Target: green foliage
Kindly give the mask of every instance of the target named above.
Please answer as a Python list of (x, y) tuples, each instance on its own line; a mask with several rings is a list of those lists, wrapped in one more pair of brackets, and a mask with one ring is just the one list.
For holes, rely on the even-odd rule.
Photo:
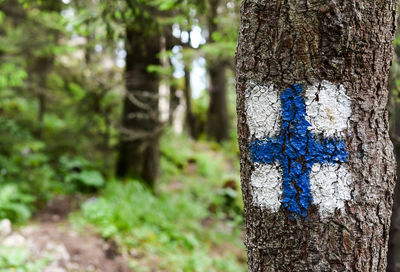
[(38, 272), (43, 271), (43, 269), (47, 264), (50, 261), (46, 259), (41, 259), (33, 261), (29, 261), (29, 251), (27, 248), (19, 247), (9, 247), (0, 245), (0, 272), (7, 272), (11, 271), (16, 272)]
[[(213, 203), (224, 203), (226, 196), (234, 196), (233, 206), (227, 207), (217, 205), (217, 209), (236, 211), (231, 215), (238, 218), (239, 222), (241, 219), (242, 199), (237, 191), (240, 186), (239, 179), (238, 157), (236, 152), (230, 147), (235, 145), (237, 140), (230, 142), (226, 142), (224, 146), (220, 146), (219, 144), (200, 141), (194, 142), (184, 135), (176, 135), (170, 131), (166, 131), (160, 142), (160, 146), (162, 154), (162, 169), (164, 174), (162, 178), (162, 182), (167, 184), (172, 180), (181, 180), (183, 190), (187, 189), (191, 193), (203, 198), (203, 203), (208, 206), (213, 206)], [(236, 193), (232, 192), (229, 187), (225, 187), (227, 182), (233, 182), (232, 186), (236, 187)], [(209, 194), (210, 189), (217, 193)]]
[(0, 218), (8, 218), (17, 222), (25, 222), (30, 216), (35, 207), (32, 203), (37, 203), (44, 202), (50, 198), (50, 189), (54, 176), (54, 172), (48, 163), (48, 158), (44, 152), (44, 144), (34, 139), (28, 131), (13, 120), (6, 120), (0, 117), (0, 140), (3, 144), (0, 150)]
[(91, 170), (89, 171), (84, 171), (80, 173), (76, 176), (76, 179), (84, 185), (87, 186), (95, 187), (99, 187), (103, 186), (105, 182), (103, 177), (100, 172), (99, 172), (95, 170)]
[(29, 207), (35, 199), (32, 196), (21, 191), (21, 190), (17, 185), (13, 184), (8, 184), (4, 185), (0, 185), (0, 219), (7, 218), (15, 222), (24, 222), (30, 218), (31, 214), (31, 210)]
[[(120, 181), (109, 181), (98, 197), (90, 199), (83, 204), (81, 212), (76, 214), (72, 217), (74, 223), (86, 224), (90, 223), (101, 233), (104, 238), (116, 240), (126, 252), (137, 251), (148, 256), (143, 260), (134, 259), (130, 265), (137, 271), (147, 271), (156, 264), (155, 270), (167, 269), (171, 271), (245, 271), (245, 264), (232, 255), (232, 248), (242, 253), (242, 242), (240, 238), (242, 204), (240, 195), (237, 188), (232, 188), (224, 185), (228, 182), (238, 183), (238, 173), (227, 173), (226, 168), (230, 168), (230, 162), (219, 152), (214, 152), (206, 142), (196, 143), (183, 136), (175, 135), (171, 132), (166, 132), (161, 140), (163, 180), (156, 196), (135, 179), (124, 183)], [(219, 247), (227, 247), (225, 251)]]
[[(34, 211), (51, 199), (54, 194), (73, 193), (77, 191), (92, 192), (103, 186), (105, 182), (104, 175), (113, 171), (112, 167), (114, 156), (111, 151), (118, 141), (118, 131), (110, 122), (119, 119), (122, 95), (114, 90), (120, 87), (115, 80), (116, 70), (105, 70), (97, 64), (103, 60), (93, 53), (92, 62), (82, 66), (82, 61), (74, 62), (78, 51), (87, 48), (66, 41), (70, 40), (72, 35), (76, 35), (70, 27), (78, 24), (65, 14), (60, 1), (41, 1), (26, 0), (19, 2), (8, 1), (0, 4), (1, 35), (0, 40), (0, 137), (2, 143), (0, 150), (0, 187), (4, 193), (1, 200), (0, 217), (6, 217), (19, 222), (27, 220)], [(87, 162), (78, 171), (67, 169), (65, 164), (66, 158), (77, 159)], [(104, 37), (103, 32), (97, 30), (99, 38)], [(13, 195), (8, 194), (12, 189)]]
[(115, 239), (125, 246), (127, 251), (133, 249), (145, 252), (148, 251), (159, 256), (158, 264), (160, 269), (168, 267), (172, 271), (223, 271), (216, 267), (231, 267), (235, 271), (243, 271), (235, 259), (228, 260), (217, 256), (215, 263), (209, 259), (210, 249), (208, 243), (219, 243), (221, 239), (228, 239), (221, 233), (213, 233), (213, 240), (209, 241), (208, 233), (213, 231), (202, 226), (201, 222), (207, 219), (209, 213), (206, 207), (191, 194), (162, 194), (156, 197), (138, 182), (133, 181), (123, 184), (118, 181), (109, 182), (99, 198), (89, 200), (82, 206), (83, 218), (96, 226), (105, 238)]
[[(125, 184), (115, 181), (109, 183), (106, 188), (102, 193), (104, 196), (98, 199), (90, 200), (83, 205), (83, 212), (85, 217), (90, 221), (99, 225), (101, 229), (102, 234), (107, 238), (116, 233), (113, 232), (124, 233), (129, 233), (139, 240), (152, 240), (156, 234), (163, 234), (161, 243), (172, 247), (179, 246), (189, 249), (195, 246), (196, 242), (181, 235), (182, 229), (193, 230), (197, 229), (192, 223), (205, 217), (207, 213), (203, 208), (194, 204), (190, 196), (186, 196), (182, 198), (173, 197), (165, 195), (156, 198), (138, 182), (133, 181)], [(142, 229), (137, 230), (138, 226), (142, 226)], [(135, 229), (134, 233), (130, 233)]]
[(69, 183), (78, 183), (79, 186), (93, 187), (97, 188), (103, 186), (105, 182), (103, 177), (100, 172), (99, 172), (95, 170), (87, 170), (89, 171), (84, 171), (77, 173), (71, 173), (65, 177), (66, 182)]
[(150, 65), (147, 67), (147, 71), (150, 73), (155, 73), (159, 75), (163, 75), (166, 76), (171, 77), (171, 76), (173, 72), (173, 68), (170, 67), (166, 68), (158, 65)]
[(59, 161), (60, 165), (60, 173), (63, 177), (66, 186), (70, 189), (67, 190), (72, 193), (76, 191), (82, 191), (86, 192), (91, 191), (94, 189), (102, 187), (105, 183), (104, 177), (99, 171), (95, 169), (92, 163), (82, 157), (78, 157), (62, 156)]
[(24, 80), (27, 78), (27, 74), (25, 70), (20, 67), (15, 63), (2, 63), (0, 66), (0, 89), (5, 89), (17, 87), (22, 85)]
[[(241, 235), (243, 205), (240, 196), (236, 135), (232, 131), (232, 140), (221, 145), (204, 141), (193, 142), (185, 135), (175, 135), (168, 129), (161, 137), (161, 159), (162, 175), (155, 195), (135, 180), (124, 183), (112, 179), (120, 135), (120, 126), (125, 87), (124, 68), (116, 66), (113, 62), (119, 53), (119, 61), (124, 52), (125, 30), (131, 27), (144, 29), (150, 34), (157, 29), (167, 35), (173, 24), (178, 24), (180, 29), (188, 30), (198, 26), (204, 31), (208, 27), (206, 20), (210, 13), (209, 1), (134, 0), (124, 1), (73, 1), (69, 4), (47, 0), (21, 0), (17, 1), (0, 1), (0, 139), (0, 219), (8, 218), (15, 222), (24, 223), (49, 200), (60, 194), (87, 193), (89, 198), (74, 216), (75, 222), (92, 225), (106, 239), (115, 239), (126, 253), (136, 250), (147, 255), (145, 259), (132, 258), (131, 264), (135, 271), (158, 270), (185, 271), (244, 271), (243, 250)], [(213, 44), (200, 46), (200, 50), (185, 46), (181, 60), (187, 64), (200, 56), (229, 63), (233, 60), (237, 23), (233, 8), (223, 1), (222, 12), (215, 20), (219, 27), (212, 35)], [(26, 250), (0, 247), (0, 267), (10, 271), (40, 271), (47, 260), (31, 261)], [(206, 123), (209, 98), (205, 89), (200, 98), (193, 100), (193, 111), (202, 123)], [(148, 66), (147, 71), (162, 76), (163, 81), (171, 85), (183, 80), (173, 78), (174, 67)], [(158, 56), (168, 58), (173, 55), (168, 49)], [(230, 98), (230, 105), (234, 105), (234, 98)]]

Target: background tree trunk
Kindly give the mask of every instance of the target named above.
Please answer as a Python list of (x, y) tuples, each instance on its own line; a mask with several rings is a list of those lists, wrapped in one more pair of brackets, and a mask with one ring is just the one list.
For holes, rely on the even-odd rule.
[(193, 113), (192, 108), (192, 97), (191, 82), (190, 67), (187, 63), (184, 68), (185, 77), (184, 75), (185, 82), (184, 93), (186, 107), (185, 114), (185, 122), (190, 136), (195, 140), (198, 136), (197, 121)]
[(119, 177), (132, 176), (137, 177), (143, 180), (152, 187), (159, 171), (159, 154), (158, 137), (161, 129), (159, 121), (158, 110), (158, 94), (159, 80), (157, 76), (153, 73), (148, 72), (149, 65), (160, 65), (160, 61), (157, 55), (161, 51), (160, 36), (156, 28), (149, 34), (134, 28), (127, 28), (126, 63), (126, 85), (127, 93), (124, 102), (123, 117), (122, 126), (123, 124), (122, 135), (119, 150), (119, 157), (117, 165), (117, 174)]
[(46, 111), (46, 104), (47, 96), (46, 98), (47, 82), (47, 78), (53, 67), (54, 63), (54, 56), (45, 56), (34, 60), (33, 69), (31, 77), (36, 84), (37, 85), (33, 87), (37, 90), (38, 104), (38, 124), (37, 137), (41, 138), (42, 137), (44, 122), (44, 118)]
[[(399, 70), (400, 66), (399, 62), (400, 58), (400, 46), (396, 45), (394, 49), (395, 56), (392, 64), (392, 68), (390, 73), (388, 86), (391, 93), (390, 100), (390, 132), (392, 143), (393, 141), (396, 160), (398, 162), (400, 158), (400, 115), (399, 94), (399, 87), (396, 79), (400, 74)], [(399, 235), (400, 219), (399, 215), (400, 211), (400, 187), (396, 183), (393, 199), (394, 199), (393, 204), (391, 222), (389, 235), (388, 256), (388, 263), (387, 272), (394, 272), (399, 271), (400, 257), (400, 239)], [(397, 177), (400, 177), (400, 165), (397, 163)], [(399, 29), (397, 29), (397, 34), (398, 36)]]
[[(44, 124), (44, 120), (47, 109), (48, 92), (47, 81), (49, 75), (52, 71), (54, 67), (55, 55), (51, 52), (40, 52), (39, 56), (33, 54), (33, 52), (29, 52), (28, 65), (29, 75), (30, 79), (31, 89), (36, 93), (38, 105), (38, 111), (37, 115), (38, 123), (38, 127), (36, 133), (35, 133), (38, 138), (42, 138)], [(58, 0), (52, 1), (42, 1), (40, 5), (40, 9), (44, 11), (57, 13), (61, 12), (62, 6), (62, 2)], [(60, 34), (58, 30), (49, 28), (48, 33), (47, 41), (43, 42), (49, 43), (53, 45), (57, 45), (59, 38)], [(22, 9), (22, 7), (16, 6), (17, 9)]]
[[(392, 215), (389, 235), (388, 258), (388, 263), (387, 272), (394, 272), (399, 271), (400, 255), (400, 248), (399, 225), (399, 221), (400, 191), (400, 186), (397, 184), (394, 191), (394, 201), (392, 211), (393, 211)], [(394, 144), (395, 156), (398, 162), (400, 158), (400, 140), (399, 142), (400, 128), (400, 109), (398, 103), (394, 101), (394, 106), (392, 118), (394, 121), (391, 128), (391, 137)], [(397, 167), (397, 177), (400, 176), (399, 164)]]
[[(207, 120), (207, 134), (209, 138), (221, 142), (229, 138), (229, 121), (227, 109), (226, 74), (226, 65), (222, 59), (213, 60), (215, 59), (209, 59), (207, 64), (210, 81), (209, 92), (210, 99)], [(209, 38), (209, 44), (215, 43), (212, 35), (218, 31), (217, 17), (218, 19), (218, 8), (220, 4), (220, 0), (210, 0), (209, 3), (208, 28), (210, 37)]]
[(225, 64), (213, 64), (213, 63), (209, 65), (208, 69), (210, 76), (210, 101), (207, 119), (207, 130), (209, 138), (216, 140), (217, 142), (221, 142), (229, 138), (229, 121), (227, 109), (226, 73)]
[[(34, 70), (33, 72), (37, 78), (37, 84), (36, 88), (38, 93), (38, 103), (39, 107), (38, 114), (38, 119), (39, 127), (36, 135), (40, 138), (42, 137), (44, 123), (44, 119), (46, 111), (47, 98), (46, 93), (48, 91), (47, 86), (47, 79), (53, 68), (54, 64), (55, 57), (52, 53), (38, 57), (34, 58), (33, 68)], [(52, 1), (43, 1), (41, 4), (41, 9), (48, 11), (61, 12), (62, 6), (62, 1), (58, 0)], [(57, 45), (60, 34), (57, 30), (52, 29), (49, 32), (50, 41), (55, 45)]]
[[(238, 129), (241, 158), (242, 189), (245, 203), (246, 237), (249, 271), (384, 271), (386, 267), (386, 258), (395, 172), (395, 163), (392, 144), (389, 137), (386, 105), (388, 97), (387, 80), (392, 58), (392, 45), (396, 23), (397, 1), (335, 1), (266, 1), (244, 0), (241, 9), (241, 21), (237, 54), (237, 95)], [(266, 195), (256, 195), (258, 185), (254, 183), (254, 174), (269, 176), (259, 171), (249, 148), (257, 133), (251, 133), (249, 99), (259, 87), (270, 90), (263, 95), (272, 100), (272, 83), (279, 92), (283, 110), (286, 97), (283, 91), (290, 87), (296, 92), (294, 84), (301, 84), (307, 92), (314, 85), (317, 91), (313, 100), (304, 102), (321, 104), (325, 95), (330, 95), (341, 88), (351, 104), (351, 114), (345, 130), (340, 136), (349, 155), (348, 162), (337, 163), (342, 169), (347, 167), (353, 181), (348, 183), (348, 198), (343, 198), (343, 206), (325, 215), (323, 207), (326, 203), (316, 203), (317, 198), (315, 194), (302, 204), (298, 201), (307, 190), (295, 175), (289, 185), (296, 188), (294, 204), (300, 206), (300, 213), (293, 212), (287, 202), (274, 207), (258, 200)], [(291, 163), (303, 165), (299, 170), (303, 175), (307, 164), (299, 158)], [(342, 192), (333, 190), (333, 194), (326, 194), (327, 199), (337, 199)], [(276, 117), (265, 129), (276, 124), (282, 126)], [(322, 89), (326, 81), (336, 87)], [(324, 184), (329, 178), (323, 177), (315, 180)], [(267, 193), (278, 193), (278, 184)], [(266, 188), (275, 181), (266, 178)], [(284, 146), (283, 151), (285, 155), (292, 146)], [(280, 172), (276, 179), (289, 174)], [(285, 200), (280, 194), (277, 198), (281, 202)], [(341, 170), (332, 173), (338, 177)], [(287, 117), (283, 115), (282, 124)], [(306, 125), (308, 130), (314, 129)]]

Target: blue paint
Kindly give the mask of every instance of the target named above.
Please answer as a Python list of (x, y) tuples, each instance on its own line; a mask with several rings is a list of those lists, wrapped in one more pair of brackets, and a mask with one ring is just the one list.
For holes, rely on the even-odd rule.
[(316, 135), (307, 129), (311, 126), (306, 119), (306, 108), (304, 99), (301, 95), (302, 91), (302, 85), (296, 84), (284, 91), (281, 96), (282, 110), (281, 130), (278, 136), (274, 138), (259, 140), (254, 140), (250, 145), (250, 151), (253, 161), (257, 163), (269, 164), (276, 162), (281, 164), (283, 171), (283, 196), (282, 205), (290, 212), (305, 217), (308, 209), (313, 201), (310, 189), (310, 183), (309, 176), (313, 164), (318, 163), (322, 164), (343, 162), (347, 162), (348, 158), (348, 153), (345, 148), (345, 144), (343, 140), (333, 138), (323, 139), (316, 138)]

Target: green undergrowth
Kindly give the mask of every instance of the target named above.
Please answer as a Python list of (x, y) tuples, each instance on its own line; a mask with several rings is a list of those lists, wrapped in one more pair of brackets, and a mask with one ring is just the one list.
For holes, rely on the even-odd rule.
[(43, 271), (44, 267), (50, 262), (50, 258), (46, 258), (35, 260), (30, 260), (30, 253), (28, 248), (24, 247), (11, 247), (0, 245), (0, 272), (39, 272)]
[(132, 268), (137, 271), (246, 271), (245, 256), (242, 238), (242, 203), (238, 184), (239, 178), (237, 162), (229, 159), (223, 147), (205, 142), (194, 142), (183, 136), (176, 136), (169, 132), (161, 138), (162, 172), (156, 193), (152, 193), (140, 183), (134, 180), (124, 182), (115, 180), (109, 182), (96, 198), (92, 198), (83, 203), (81, 210), (71, 217), (71, 221), (77, 226), (91, 226), (106, 239), (114, 240), (119, 244), (121, 253), (130, 256)]
[[(0, 220), (6, 218), (17, 224), (23, 224), (27, 222), (35, 212), (37, 212), (49, 201), (55, 196), (62, 195), (72, 195), (79, 192), (86, 193), (90, 193), (94, 192), (105, 184), (104, 174), (100, 172), (102, 166), (95, 161), (91, 161), (81, 156), (65, 154), (53, 154), (48, 148), (47, 144), (43, 141), (37, 139), (23, 126), (17, 122), (0, 117), (0, 140), (2, 144), (0, 147)], [(3, 105), (0, 104), (0, 110)]]

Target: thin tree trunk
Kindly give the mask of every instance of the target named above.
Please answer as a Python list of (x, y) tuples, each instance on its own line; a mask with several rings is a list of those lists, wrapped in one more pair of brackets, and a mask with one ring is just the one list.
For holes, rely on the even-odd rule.
[[(177, 92), (176, 85), (174, 84), (174, 80), (170, 78), (169, 85), (170, 91), (169, 106), (170, 104), (169, 110), (168, 124), (172, 125), (174, 121), (174, 113), (180, 102), (179, 94)], [(166, 50), (172, 50), (172, 48), (176, 45), (181, 43), (181, 40), (174, 37), (171, 30), (172, 26), (170, 25), (165, 25), (163, 31), (163, 35), (165, 36), (166, 40)], [(171, 58), (168, 58), (168, 65), (169, 67), (173, 66)]]
[[(37, 127), (35, 134), (38, 138), (42, 137), (44, 122), (47, 106), (47, 98), (46, 94), (47, 88), (47, 79), (54, 65), (54, 55), (51, 53), (39, 56), (33, 54), (31, 48), (26, 50), (26, 53), (27, 66), (29, 77), (28, 83), (30, 88), (36, 96), (38, 105), (37, 120)], [(0, 5), (0, 10), (8, 17), (12, 19), (13, 23), (17, 26), (27, 19), (26, 11), (18, 1), (7, 0), (2, 2)], [(56, 0), (54, 1), (42, 1), (39, 5), (40, 9), (46, 12), (61, 12), (62, 1)], [(48, 43), (57, 44), (59, 37), (58, 31), (53, 29), (47, 29)]]
[[(47, 94), (46, 96), (47, 88), (47, 80), (48, 76), (53, 68), (55, 56), (51, 53), (44, 56), (39, 57), (36, 59), (34, 59), (33, 73), (35, 73), (37, 77), (37, 86), (35, 86), (38, 91), (38, 105), (39, 103), (38, 120), (39, 125), (37, 135), (40, 139), (42, 136), (44, 124), (44, 118), (46, 113), (47, 107)], [(51, 11), (59, 13), (61, 10), (62, 1), (58, 0), (52, 1), (43, 1), (41, 4), (41, 9), (48, 12)], [(53, 44), (57, 44), (60, 34), (57, 30), (50, 29), (48, 33), (49, 39)]]
[(208, 68), (210, 76), (210, 102), (208, 111), (207, 122), (207, 133), (210, 138), (220, 142), (229, 138), (229, 121), (227, 109), (226, 72), (225, 64), (215, 64), (211, 63)]
[[(178, 92), (175, 85), (173, 84), (171, 84), (170, 89), (170, 99), (169, 118), (169, 124), (171, 125), (174, 123), (175, 115), (176, 108), (179, 106), (180, 102), (180, 98), (178, 94)], [(169, 64), (172, 65), (172, 63)]]
[(184, 77), (185, 81), (184, 95), (186, 107), (185, 114), (185, 120), (186, 126), (191, 137), (194, 139), (198, 138), (199, 134), (198, 127), (198, 122), (192, 110), (192, 100), (191, 79), (190, 70), (188, 66), (189, 65), (185, 65), (184, 71), (185, 75)]
[(53, 67), (54, 61), (54, 56), (45, 56), (47, 57), (42, 57), (36, 60), (35, 61), (32, 74), (34, 74), (32, 78), (37, 78), (36, 86), (34, 86), (38, 91), (37, 97), (38, 99), (38, 129), (36, 133), (38, 138), (41, 138), (42, 136), (44, 124), (44, 119), (46, 111), (47, 97), (46, 98), (47, 84), (47, 78)]
[(389, 137), (386, 105), (388, 100), (387, 79), (392, 57), (392, 43), (395, 31), (398, 2), (385, 0), (339, 1), (322, 0), (316, 1), (275, 0), (267, 1), (244, 0), (241, 9), (241, 21), (237, 53), (237, 96), (238, 130), (241, 158), (242, 188), (245, 206), (246, 237), (249, 271), (386, 271), (386, 258), (395, 174), (395, 162), (392, 144)]
[[(202, 131), (200, 131), (200, 122), (197, 117), (193, 112), (192, 105), (192, 100), (191, 77), (191, 72), (193, 60), (192, 58), (187, 58), (189, 59), (185, 59), (184, 72), (184, 81), (185, 85), (184, 90), (185, 108), (185, 124), (190, 136), (194, 139), (197, 139)], [(188, 36), (188, 40), (186, 44), (184, 44), (184, 48), (187, 49), (191, 48), (191, 30), (187, 28)]]
[[(170, 99), (171, 93), (170, 84), (168, 76), (164, 75), (161, 80), (159, 86), (159, 118), (162, 123), (168, 122), (169, 118), (170, 108), (171, 107), (170, 103)], [(166, 70), (170, 68), (169, 58), (165, 54), (167, 49), (167, 39), (165, 34), (160, 37), (161, 43), (160, 59), (161, 67)]]
[(43, 129), (44, 123), (44, 118), (46, 110), (46, 101), (45, 86), (42, 86), (40, 87), (44, 89), (41, 89), (39, 94), (38, 95), (38, 102), (39, 106), (38, 115), (38, 125), (37, 136), (38, 138), (42, 138)]
[(131, 28), (127, 28), (126, 85), (127, 93), (124, 101), (123, 118), (123, 127), (119, 150), (119, 157), (117, 165), (117, 175), (120, 177), (130, 176), (140, 178), (152, 188), (159, 172), (159, 154), (158, 139), (160, 128), (158, 109), (158, 94), (159, 80), (157, 76), (153, 73), (148, 72), (149, 65), (160, 65), (160, 61), (157, 55), (161, 49), (159, 32), (154, 29), (151, 35)]
[[(227, 95), (226, 86), (227, 88), (226, 80), (226, 65), (223, 59), (210, 59), (208, 62), (208, 71), (210, 80), (209, 93), (210, 99), (207, 120), (207, 134), (209, 138), (221, 142), (229, 138), (229, 120), (227, 110)], [(208, 25), (210, 36), (208, 43), (214, 43), (213, 34), (218, 31), (218, 26), (217, 22), (218, 14), (218, 8), (221, 4), (221, 0), (209, 0), (209, 8)]]

